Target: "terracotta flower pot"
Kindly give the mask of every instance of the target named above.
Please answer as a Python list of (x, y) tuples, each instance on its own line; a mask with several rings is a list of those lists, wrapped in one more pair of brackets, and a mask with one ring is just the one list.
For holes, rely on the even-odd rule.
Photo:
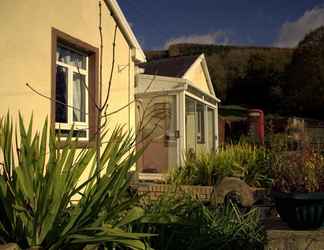
[(273, 192), (272, 195), (275, 201), (277, 211), (283, 221), (287, 223), (292, 229), (301, 230), (315, 229), (320, 228), (324, 221), (324, 192), (304, 193), (289, 193)]

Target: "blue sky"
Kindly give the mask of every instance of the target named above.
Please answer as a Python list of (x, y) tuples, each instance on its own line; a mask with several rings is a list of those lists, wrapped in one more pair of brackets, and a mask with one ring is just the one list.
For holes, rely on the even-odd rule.
[(289, 47), (294, 47), (304, 34), (317, 27), (324, 24), (324, 1), (314, 0), (210, 0), (118, 0), (119, 3), (126, 17), (130, 23), (139, 41), (144, 49), (161, 49), (172, 43), (181, 42), (211, 43), (220, 44), (245, 45)]

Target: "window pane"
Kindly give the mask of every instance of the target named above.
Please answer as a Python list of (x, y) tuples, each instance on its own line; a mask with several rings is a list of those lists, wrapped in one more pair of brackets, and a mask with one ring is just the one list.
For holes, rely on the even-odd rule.
[(197, 143), (199, 143), (204, 144), (205, 140), (205, 133), (204, 116), (204, 111), (205, 105), (201, 104), (202, 103), (197, 103)]
[(86, 56), (80, 54), (75, 52), (71, 51), (71, 65), (72, 65), (79, 68), (84, 69), (86, 69)]
[(58, 122), (63, 123), (67, 123), (67, 110), (68, 96), (67, 89), (68, 73), (67, 68), (60, 66), (57, 65), (56, 70), (56, 95), (55, 99), (57, 102), (55, 106), (56, 106), (55, 115), (55, 121)]
[(80, 122), (85, 122), (86, 120), (86, 98), (85, 91), (86, 93), (85, 84), (86, 84), (85, 80), (85, 76), (77, 73), (73, 73), (73, 108), (74, 106), (73, 113), (73, 121)]
[(66, 47), (59, 45), (57, 49), (57, 54), (56, 56), (58, 61), (77, 67), (81, 69), (86, 69), (86, 60), (87, 56), (82, 54), (81, 52), (79, 53), (71, 49), (69, 49)]
[(186, 124), (186, 145), (187, 151), (195, 151), (196, 149), (196, 126), (195, 103), (196, 103), (193, 99), (186, 97), (186, 120), (185, 118)]
[(167, 173), (169, 169), (177, 164), (178, 155), (177, 148), (177, 139), (176, 135), (177, 125), (177, 104), (175, 95), (159, 97), (159, 96), (141, 98), (141, 104), (138, 108), (138, 112), (136, 118), (139, 126), (143, 126), (143, 128), (139, 130), (138, 139), (139, 147), (148, 144), (144, 153), (141, 159), (138, 163), (138, 166), (141, 171), (145, 173)]
[(62, 46), (58, 46), (57, 51), (57, 60), (64, 63), (69, 64), (70, 64), (71, 58), (70, 51), (63, 47)]
[(215, 148), (215, 144), (214, 146), (215, 140), (215, 128), (214, 130), (215, 122), (216, 122), (214, 116), (214, 110), (210, 108), (208, 108), (208, 133), (207, 137), (208, 141), (208, 146), (209, 150), (214, 150)]

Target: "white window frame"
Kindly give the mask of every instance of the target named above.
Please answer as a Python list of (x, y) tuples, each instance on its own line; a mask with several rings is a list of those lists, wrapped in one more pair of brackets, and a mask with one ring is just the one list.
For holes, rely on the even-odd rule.
[[(192, 99), (197, 103), (198, 102), (204, 105), (204, 125), (205, 139), (204, 144), (208, 145), (208, 140), (206, 136), (208, 135), (208, 130), (210, 125), (208, 122), (208, 108), (212, 109), (214, 113), (214, 118), (218, 117), (217, 110), (217, 106), (211, 103), (207, 102), (207, 101), (192, 94), (186, 91), (184, 93), (184, 99), (183, 103), (184, 109), (184, 117), (186, 113), (186, 108), (185, 101), (188, 97)], [(213, 125), (214, 131), (214, 139), (213, 137), (215, 151), (218, 147), (218, 130), (217, 123), (216, 121)], [(196, 132), (195, 130), (196, 136), (196, 144), (200, 144), (198, 141), (198, 125), (196, 120)], [(185, 137), (184, 148), (186, 149), (187, 145), (186, 140), (188, 139), (186, 138)], [(195, 104), (195, 113), (197, 114), (197, 110), (196, 109), (197, 104)], [(186, 125), (185, 120), (184, 122), (184, 130)], [(197, 115), (197, 119), (198, 121), (198, 115)]]
[[(68, 101), (67, 105), (67, 123), (55, 122), (55, 129), (62, 130), (71, 130), (73, 126), (73, 131), (82, 130), (86, 130), (86, 137), (80, 137), (76, 136), (73, 138), (77, 138), (81, 141), (85, 141), (89, 140), (89, 96), (88, 92), (89, 82), (89, 56), (86, 54), (78, 50), (62, 44), (58, 42), (57, 47), (64, 47), (65, 49), (73, 51), (86, 57), (86, 67), (85, 69), (68, 64), (65, 63), (58, 60), (56, 55), (56, 66), (54, 67), (61, 66), (67, 68), (68, 81), (67, 82), (67, 97)], [(85, 76), (85, 83), (86, 87), (85, 92), (85, 122), (79, 122), (73, 121), (73, 77), (74, 73), (79, 74)]]

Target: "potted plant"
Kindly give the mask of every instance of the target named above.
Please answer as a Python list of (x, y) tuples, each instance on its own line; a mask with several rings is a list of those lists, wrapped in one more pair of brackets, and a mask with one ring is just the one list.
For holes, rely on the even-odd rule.
[(324, 195), (323, 188), (324, 158), (320, 154), (313, 151), (308, 147), (304, 147), (302, 150), (296, 151), (286, 151), (276, 152), (273, 154), (272, 169), (273, 181), (272, 192), (277, 211), (282, 219), (284, 221), (293, 229), (301, 230), (310, 229), (315, 229), (320, 227), (324, 221)]

